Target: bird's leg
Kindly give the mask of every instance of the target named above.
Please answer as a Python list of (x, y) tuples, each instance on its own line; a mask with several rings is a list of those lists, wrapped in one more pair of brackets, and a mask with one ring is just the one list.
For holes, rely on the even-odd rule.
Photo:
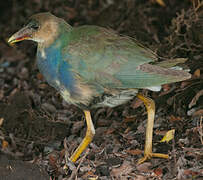
[(72, 162), (76, 162), (81, 153), (82, 153), (91, 142), (94, 136), (95, 132), (94, 126), (92, 121), (90, 111), (84, 110), (85, 118), (87, 126), (87, 129), (85, 137), (81, 143), (78, 147), (74, 152), (70, 158), (70, 159)]
[(152, 153), (152, 146), (153, 128), (154, 124), (155, 110), (155, 104), (153, 100), (149, 98), (145, 97), (142, 95), (138, 94), (137, 97), (144, 102), (146, 109), (147, 109), (148, 117), (146, 131), (146, 136), (144, 152), (144, 157), (139, 160), (138, 163), (139, 164), (143, 163), (146, 160), (151, 158), (152, 157), (166, 158), (170, 157), (166, 154), (156, 153)]

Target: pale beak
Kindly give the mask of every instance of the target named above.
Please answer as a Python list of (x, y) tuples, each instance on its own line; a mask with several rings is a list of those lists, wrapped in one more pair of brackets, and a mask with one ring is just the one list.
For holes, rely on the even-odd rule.
[(26, 26), (27, 27), (24, 27), (10, 37), (8, 41), (9, 44), (13, 44), (20, 41), (26, 40), (30, 40), (32, 39), (32, 35), (33, 31), (32, 29)]

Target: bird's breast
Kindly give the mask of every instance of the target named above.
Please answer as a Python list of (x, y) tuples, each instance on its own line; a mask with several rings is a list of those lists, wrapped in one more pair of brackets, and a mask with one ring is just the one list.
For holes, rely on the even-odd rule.
[(74, 86), (75, 80), (74, 81), (74, 76), (70, 69), (71, 67), (68, 63), (68, 62), (63, 60), (60, 50), (56, 49), (58, 48), (51, 47), (49, 48), (48, 48), (40, 50), (38, 48), (37, 57), (37, 64), (40, 71), (43, 75), (46, 81), (57, 90), (61, 93), (64, 92), (68, 97), (68, 93), (70, 97), (71, 95), (71, 94), (75, 92)]
[(58, 63), (57, 59), (61, 57), (60, 56), (57, 52), (52, 52), (48, 49), (44, 49), (42, 50), (38, 50), (37, 55), (37, 63), (39, 70), (43, 75), (45, 79), (49, 84), (57, 89), (58, 89), (57, 85), (57, 82), (56, 82), (58, 78), (57, 77), (57, 71)]

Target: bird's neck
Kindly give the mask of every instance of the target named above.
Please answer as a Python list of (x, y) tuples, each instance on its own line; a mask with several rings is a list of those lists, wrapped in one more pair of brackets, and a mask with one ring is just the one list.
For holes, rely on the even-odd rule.
[(67, 44), (68, 42), (67, 34), (68, 32), (65, 34), (60, 32), (60, 36), (55, 40), (53, 44), (52, 44), (48, 47), (43, 46), (40, 44), (38, 44), (37, 57), (37, 63), (40, 71), (44, 76), (44, 77), (49, 84), (58, 90), (65, 89), (71, 92), (75, 91), (75, 85), (74, 76), (70, 69), (71, 69), (71, 67), (66, 59), (67, 54), (66, 53), (64, 54), (63, 50)]
[(50, 38), (46, 38), (46, 40), (44, 41), (38, 42), (38, 49), (39, 49), (43, 50), (48, 48), (52, 46), (57, 46), (57, 48), (61, 48), (65, 47), (63, 46), (68, 44), (69, 37), (70, 37), (69, 35), (71, 32), (73, 28), (68, 24), (64, 21), (64, 23), (62, 20), (62, 22), (58, 24), (56, 28), (58, 30), (53, 34), (52, 35), (48, 34), (46, 35)]

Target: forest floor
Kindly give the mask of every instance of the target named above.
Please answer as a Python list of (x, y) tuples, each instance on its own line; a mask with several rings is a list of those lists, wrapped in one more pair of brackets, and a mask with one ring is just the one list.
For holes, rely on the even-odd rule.
[[(203, 2), (199, 0), (124, 0), (68, 0), (64, 1), (56, 0), (41, 1), (43, 0), (24, 1), (8, 0), (0, 2), (0, 27), (1, 31), (0, 40), (0, 180), (34, 180), (47, 179), (58, 180), (75, 179), (128, 180), (135, 179), (139, 180), (154, 179), (192, 179), (199, 180), (203, 178), (203, 68)], [(73, 105), (68, 105), (53, 88), (47, 84), (38, 70), (35, 62), (36, 44), (28, 40), (11, 47), (7, 42), (8, 37), (21, 28), (29, 16), (35, 13), (49, 11), (62, 18), (74, 26), (89, 24), (111, 28), (122, 34), (136, 38), (137, 40), (157, 53), (163, 61), (168, 59), (183, 58), (187, 59), (185, 66), (189, 67), (192, 78), (186, 81), (168, 85), (164, 85), (161, 92), (152, 92), (144, 90), (140, 92), (155, 100), (156, 106), (156, 112), (153, 141), (153, 152), (165, 153), (169, 154), (170, 159), (163, 159), (153, 158), (140, 165), (136, 163), (143, 155), (145, 140), (145, 130), (147, 119), (147, 114), (144, 105), (136, 98), (132, 101), (116, 108), (99, 108), (92, 111), (92, 116), (96, 130), (96, 134), (93, 141), (75, 165), (70, 165), (71, 170), (64, 170), (65, 154), (69, 157), (87, 132), (83, 112)], [(175, 137), (168, 142), (159, 142), (168, 130), (175, 130)]]

